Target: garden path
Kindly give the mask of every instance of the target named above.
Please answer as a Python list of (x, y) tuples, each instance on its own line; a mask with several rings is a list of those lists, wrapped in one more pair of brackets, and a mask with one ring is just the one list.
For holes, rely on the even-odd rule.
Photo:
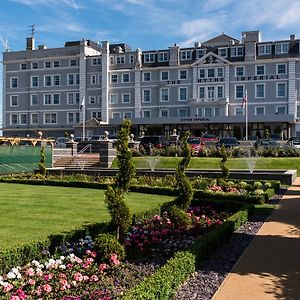
[(263, 225), (251, 243), (222, 284), (212, 299), (215, 300), (254, 300), (284, 299), (295, 300), (300, 298), (300, 203), (300, 177), (298, 177), (293, 184), (287, 191), (272, 214)]

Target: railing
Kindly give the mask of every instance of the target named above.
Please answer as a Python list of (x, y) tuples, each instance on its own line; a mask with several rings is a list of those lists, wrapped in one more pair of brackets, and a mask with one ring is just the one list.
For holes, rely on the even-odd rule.
[(72, 158), (65, 166), (65, 168), (66, 168), (74, 163), (75, 160), (77, 164), (78, 164), (81, 169), (83, 169), (85, 165), (86, 161), (83, 157), (82, 157), (84, 153), (87, 149), (90, 149), (90, 154), (91, 152), (91, 150), (92, 144), (87, 144), (75, 155)]

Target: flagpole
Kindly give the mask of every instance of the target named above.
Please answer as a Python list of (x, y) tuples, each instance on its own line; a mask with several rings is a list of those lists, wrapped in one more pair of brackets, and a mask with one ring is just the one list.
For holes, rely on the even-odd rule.
[(85, 97), (83, 97), (83, 99), (81, 103), (81, 107), (80, 105), (82, 112), (82, 138), (84, 142), (85, 140), (85, 125), (86, 117), (85, 102)]
[(245, 123), (246, 129), (245, 131), (246, 135), (245, 140), (248, 141), (248, 100), (247, 91), (246, 89), (245, 96), (245, 100), (246, 98), (245, 105), (245, 120), (246, 118)]

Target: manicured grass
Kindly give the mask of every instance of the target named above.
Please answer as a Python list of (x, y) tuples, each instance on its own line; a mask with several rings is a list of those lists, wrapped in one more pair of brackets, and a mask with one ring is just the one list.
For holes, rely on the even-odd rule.
[[(300, 158), (296, 157), (280, 158), (270, 158), (260, 157), (255, 159), (255, 165), (254, 169), (296, 169), (299, 174), (300, 171)], [(193, 157), (189, 165), (189, 168), (194, 169), (216, 169), (221, 170), (219, 165), (221, 158), (203, 158)], [(166, 168), (175, 169), (181, 157), (160, 157), (156, 165), (156, 168)], [(229, 169), (249, 169), (248, 164), (250, 160), (249, 158), (228, 158), (228, 165)], [(146, 157), (136, 157), (134, 158), (137, 168), (150, 168)], [(113, 167), (117, 166), (116, 165), (114, 160), (114, 162)]]
[[(0, 183), (1, 196), (0, 199), (0, 248), (6, 248), (29, 240), (36, 241), (43, 239), (52, 234), (71, 230), (73, 228), (79, 227), (87, 223), (101, 222), (109, 220), (109, 215), (104, 202), (104, 190), (81, 188), (55, 187), (49, 186), (35, 186), (29, 185)], [(172, 200), (172, 197), (159, 195), (148, 195), (136, 193), (130, 193), (125, 196), (127, 202), (133, 212), (141, 212), (154, 207), (161, 203)]]

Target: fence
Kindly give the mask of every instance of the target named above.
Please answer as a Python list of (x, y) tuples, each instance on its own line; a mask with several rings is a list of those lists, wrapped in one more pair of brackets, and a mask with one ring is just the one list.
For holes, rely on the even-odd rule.
[[(32, 172), (33, 170), (38, 168), (38, 164), (40, 160), (40, 153), (41, 147), (37, 146), (22, 146), (15, 145), (11, 146), (0, 146), (0, 174), (4, 174), (26, 172)], [(52, 147), (45, 147), (46, 167), (52, 167)]]

